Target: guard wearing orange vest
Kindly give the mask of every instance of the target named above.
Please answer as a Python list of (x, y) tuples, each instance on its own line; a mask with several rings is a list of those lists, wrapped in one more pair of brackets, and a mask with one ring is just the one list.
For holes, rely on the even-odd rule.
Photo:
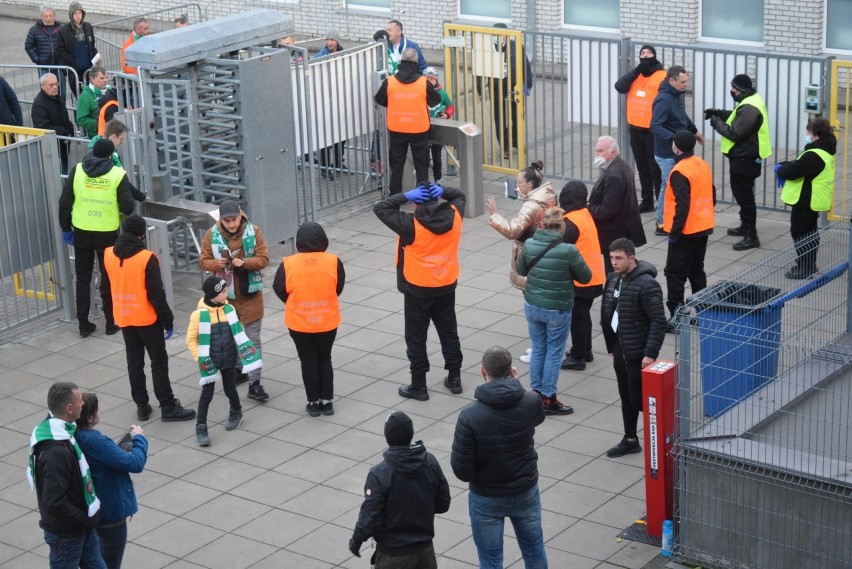
[(330, 243), (321, 225), (308, 221), (299, 227), (296, 236), (296, 254), (284, 258), (275, 275), (272, 286), (274, 293), (285, 303), (284, 322), (296, 347), (301, 364), (302, 376), (307, 398), (306, 410), (310, 416), (333, 415), (333, 372), (331, 352), (341, 319), (338, 298), (344, 288), (345, 274), (343, 264), (337, 256), (326, 252)]
[[(706, 287), (706, 274), (704, 270), (704, 261), (709, 235), (713, 233), (715, 222), (715, 194), (711, 168), (707, 162), (692, 153), (697, 139), (693, 133), (684, 130), (676, 133), (673, 140), (676, 163), (670, 175), (665, 194), (664, 215), (664, 227), (669, 235), (668, 253), (664, 272), (667, 282), (668, 297), (666, 304), (672, 316), (684, 301), (684, 287), (688, 277), (693, 295)], [(671, 319), (667, 327), (669, 331), (675, 330)]]
[(654, 200), (659, 196), (661, 184), (661, 170), (654, 157), (654, 140), (650, 130), (653, 102), (657, 94), (660, 84), (666, 77), (666, 73), (661, 62), (656, 59), (656, 51), (653, 45), (643, 45), (640, 49), (638, 66), (621, 76), (615, 83), (615, 91), (627, 95), (627, 119), (631, 150), (634, 156), (642, 190), (642, 200), (640, 204), (640, 212), (655, 211)]
[[(430, 321), (435, 324), (448, 374), (443, 383), (454, 395), (462, 392), (460, 375), (462, 356), (458, 334), (455, 307), (455, 290), (459, 273), (458, 250), (466, 198), (462, 191), (433, 184), (429, 186), (422, 185), (404, 194), (393, 195), (375, 205), (374, 211), (379, 219), (398, 235), (396, 261), (398, 290), (404, 294), (405, 337), (411, 374), (411, 384), (399, 387), (399, 395), (425, 402), (429, 397), (426, 385), (426, 375), (430, 368), (426, 347), (427, 334)], [(401, 212), (400, 207), (409, 201), (418, 204), (413, 213)]]
[(582, 181), (574, 180), (564, 185), (559, 198), (559, 206), (565, 211), (563, 227), (563, 240), (576, 246), (584, 260), (592, 272), (591, 280), (587, 283), (574, 282), (574, 302), (571, 320), (571, 339), (572, 345), (561, 365), (562, 369), (581, 371), (586, 368), (586, 363), (593, 361), (592, 346), (592, 324), (590, 312), (594, 299), (601, 295), (606, 276), (601, 248), (596, 225), (587, 207), (588, 189)]
[(160, 404), (163, 422), (194, 419), (196, 411), (182, 407), (174, 395), (170, 384), (165, 340), (173, 334), (174, 317), (167, 301), (161, 277), (159, 260), (155, 254), (144, 247), (147, 225), (143, 217), (133, 214), (124, 221), (123, 233), (116, 239), (115, 246), (106, 248), (104, 255), (104, 263), (113, 301), (112, 307), (115, 324), (121, 328), (125, 344), (132, 398), (136, 404), (138, 420), (149, 420), (152, 409), (149, 400), (144, 369), (144, 356), (146, 349), (151, 359), (151, 370), (155, 395)]
[(429, 107), (433, 107), (441, 103), (441, 95), (421, 74), (418, 64), (417, 52), (410, 47), (403, 51), (400, 63), (396, 74), (385, 79), (375, 96), (376, 103), (387, 108), (386, 121), (389, 134), (388, 156), (391, 170), (389, 188), (391, 196), (402, 191), (402, 180), (407, 152), (410, 145), (418, 185), (428, 181), (428, 171), (430, 155), (429, 136), (430, 122)]

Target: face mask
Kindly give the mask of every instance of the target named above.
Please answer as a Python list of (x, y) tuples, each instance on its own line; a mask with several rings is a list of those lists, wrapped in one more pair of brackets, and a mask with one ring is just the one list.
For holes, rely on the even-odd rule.
[(593, 164), (594, 166), (599, 168), (603, 166), (606, 162), (605, 158), (601, 156), (595, 156), (593, 160)]
[(737, 101), (737, 96), (736, 92), (732, 90), (730, 93), (731, 96), (734, 101)]
[(809, 135), (805, 135), (803, 138), (805, 144), (809, 144), (813, 141), (811, 136)]

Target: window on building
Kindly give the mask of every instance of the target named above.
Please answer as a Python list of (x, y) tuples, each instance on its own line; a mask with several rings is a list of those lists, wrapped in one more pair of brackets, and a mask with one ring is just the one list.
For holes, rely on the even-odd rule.
[(592, 2), (585, 0), (564, 0), (564, 25), (619, 30), (619, 0), (596, 0)]
[(852, 50), (852, 0), (827, 0), (825, 38), (826, 36), (826, 48), (834, 50)]
[(702, 38), (758, 43), (763, 43), (764, 13), (764, 0), (703, 0), (702, 5)]
[(460, 16), (469, 16), (509, 20), (511, 17), (511, 0), (461, 0), (460, 5)]
[(362, 8), (379, 9), (390, 10), (390, 0), (347, 0), (347, 6), (353, 8)]

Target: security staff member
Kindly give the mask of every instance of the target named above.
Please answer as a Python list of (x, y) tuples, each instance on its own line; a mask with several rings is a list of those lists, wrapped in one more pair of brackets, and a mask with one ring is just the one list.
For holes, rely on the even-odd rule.
[(389, 134), (389, 146), (388, 150), (391, 173), (389, 188), (391, 195), (398, 194), (402, 191), (402, 180), (407, 152), (410, 145), (418, 185), (428, 181), (428, 171), (430, 155), (429, 136), (430, 122), (429, 107), (433, 107), (441, 103), (441, 95), (421, 74), (416, 50), (408, 48), (403, 51), (401, 60), (396, 74), (384, 80), (374, 98), (376, 103), (387, 108), (386, 121)]
[(720, 150), (729, 158), (731, 190), (740, 208), (740, 227), (728, 229), (727, 234), (731, 236), (743, 236), (742, 240), (733, 245), (733, 249), (738, 251), (761, 247), (756, 230), (755, 180), (760, 176), (763, 160), (771, 155), (771, 144), (768, 126), (768, 114), (765, 102), (755, 89), (749, 76), (744, 74), (735, 75), (731, 83), (731, 96), (737, 104), (732, 111), (713, 109), (705, 109), (705, 119), (710, 121), (712, 128), (722, 136)]
[(138, 191), (130, 182), (124, 170), (114, 165), (111, 158), (115, 148), (110, 139), (100, 139), (82, 161), (70, 171), (59, 200), (59, 223), (63, 233), (63, 239), (66, 245), (75, 245), (76, 307), (80, 335), (86, 338), (96, 329), (96, 325), (89, 321), (90, 300), (90, 286), (96, 255), (101, 273), (100, 290), (106, 322), (106, 334), (111, 335), (119, 331), (113, 319), (112, 299), (104, 266), (104, 249), (114, 244), (118, 234), (119, 214), (130, 215), (135, 207), (132, 192)]
[(113, 300), (113, 313), (115, 324), (121, 328), (125, 343), (128, 372), (132, 397), (137, 406), (137, 416), (140, 421), (149, 420), (152, 410), (147, 389), (144, 368), (144, 356), (146, 349), (151, 359), (151, 369), (155, 395), (162, 410), (162, 418), (165, 422), (188, 420), (195, 417), (195, 410), (183, 408), (172, 392), (168, 372), (168, 355), (164, 340), (172, 336), (174, 317), (167, 301), (160, 271), (159, 260), (155, 254), (145, 248), (147, 225), (143, 217), (133, 214), (125, 220), (123, 233), (118, 237), (113, 247), (106, 248), (104, 252), (104, 263)]
[[(430, 320), (434, 323), (440, 342), (448, 374), (443, 383), (454, 395), (462, 392), (460, 374), (462, 359), (455, 309), (455, 290), (459, 273), (458, 251), (466, 197), (460, 190), (433, 185), (429, 186), (422, 185), (404, 194), (393, 195), (375, 205), (374, 212), (383, 223), (399, 235), (396, 260), (398, 290), (404, 294), (405, 337), (411, 373), (411, 385), (399, 387), (399, 395), (425, 402), (429, 397), (426, 386), (426, 374), (430, 368), (426, 347), (427, 333)], [(400, 212), (400, 207), (408, 201), (418, 204), (413, 213)]]
[(661, 170), (654, 157), (654, 140), (650, 130), (653, 102), (658, 92), (660, 85), (666, 78), (666, 73), (661, 62), (656, 59), (656, 51), (653, 45), (643, 45), (640, 49), (638, 66), (621, 76), (614, 85), (616, 91), (627, 96), (626, 108), (631, 150), (634, 156), (641, 186), (642, 200), (639, 206), (640, 213), (655, 211), (654, 199), (659, 197), (661, 182)]
[[(690, 131), (683, 130), (676, 133), (673, 139), (676, 162), (669, 177), (668, 185), (665, 192), (664, 227), (669, 234), (667, 259), (664, 271), (667, 283), (668, 297), (666, 304), (673, 318), (678, 307), (683, 304), (685, 283), (688, 277), (693, 294), (705, 288), (707, 281), (704, 269), (704, 261), (709, 234), (713, 233), (715, 221), (715, 197), (711, 168), (707, 162), (693, 154), (696, 138)], [(667, 327), (668, 331), (675, 330), (671, 319)]]

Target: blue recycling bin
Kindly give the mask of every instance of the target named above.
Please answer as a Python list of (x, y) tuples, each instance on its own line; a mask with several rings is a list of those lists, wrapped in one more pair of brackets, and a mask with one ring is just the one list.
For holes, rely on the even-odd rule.
[(778, 369), (783, 302), (770, 302), (782, 292), (777, 288), (729, 282), (724, 282), (702, 292), (697, 317), (699, 339), (704, 415), (716, 417), (735, 405), (775, 377)]

